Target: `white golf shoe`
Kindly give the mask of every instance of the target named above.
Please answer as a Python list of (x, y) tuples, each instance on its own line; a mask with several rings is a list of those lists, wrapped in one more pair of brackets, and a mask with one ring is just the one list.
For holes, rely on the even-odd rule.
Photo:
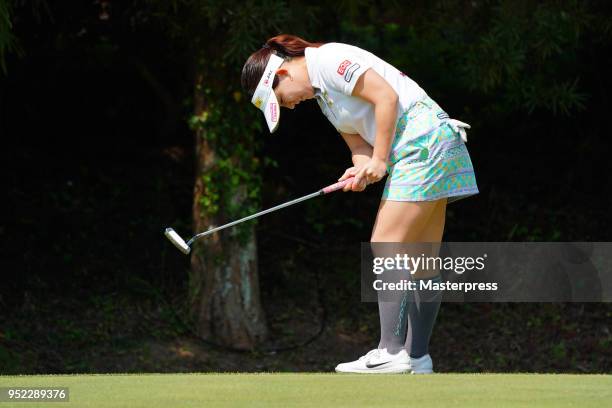
[(389, 373), (405, 373), (410, 372), (410, 358), (407, 352), (403, 349), (396, 354), (392, 354), (388, 353), (386, 348), (382, 349), (375, 349), (370, 351), (365, 355), (354, 361), (346, 363), (342, 363), (335, 367), (335, 371), (342, 373), (372, 373), (376, 374)]

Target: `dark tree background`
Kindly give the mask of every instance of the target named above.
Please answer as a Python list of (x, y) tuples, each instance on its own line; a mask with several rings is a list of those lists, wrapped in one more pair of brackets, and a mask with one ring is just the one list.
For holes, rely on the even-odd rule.
[[(1, 0), (0, 5), (0, 84), (1, 184), (6, 193), (0, 223), (2, 283), (0, 287), (0, 373), (116, 372), (121, 371), (329, 371), (339, 362), (359, 356), (376, 344), (378, 333), (377, 307), (359, 301), (359, 242), (368, 241), (383, 185), (372, 185), (363, 194), (337, 194), (307, 202), (261, 218), (244, 231), (256, 245), (261, 305), (267, 333), (249, 352), (227, 351), (228, 339), (203, 329), (192, 308), (193, 264), (168, 243), (161, 232), (169, 225), (188, 236), (194, 225), (194, 202), (210, 206), (193, 194), (201, 163), (196, 153), (202, 130), (217, 143), (213, 148), (241, 147), (229, 153), (230, 172), (246, 169), (245, 156), (256, 165), (226, 187), (251, 192), (243, 208), (229, 210), (223, 195), (215, 199), (223, 210), (215, 221), (232, 219), (243, 211), (268, 207), (314, 191), (334, 181), (350, 164), (349, 151), (313, 101), (295, 111), (284, 110), (280, 130), (272, 136), (262, 131), (262, 119), (240, 92), (239, 71), (245, 58), (270, 36), (287, 31), (311, 40), (350, 42), (377, 53), (413, 78), (454, 117), (472, 124), (468, 142), (481, 194), (448, 207), (446, 241), (610, 241), (609, 115), (612, 19), (607, 1), (369, 1), (310, 2), (254, 1), (19, 1)], [(611, 372), (612, 344), (610, 304), (547, 303), (543, 304), (443, 304), (430, 348), (439, 371)], [(204, 110), (215, 120), (202, 121)]]

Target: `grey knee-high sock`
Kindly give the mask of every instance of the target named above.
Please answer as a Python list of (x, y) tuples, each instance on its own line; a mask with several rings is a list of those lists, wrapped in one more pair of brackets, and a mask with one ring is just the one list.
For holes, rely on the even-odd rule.
[(391, 294), (388, 292), (383, 295), (379, 291), (378, 300), (380, 324), (380, 341), (378, 347), (379, 349), (386, 348), (389, 353), (394, 354), (398, 353), (404, 346), (408, 317), (408, 311), (411, 300), (410, 290)]
[[(419, 289), (421, 281), (425, 282), (430, 279), (415, 279), (417, 286), (417, 290), (413, 291), (414, 295), (412, 300), (408, 306), (408, 321), (406, 331), (405, 347), (411, 358), (419, 358), (428, 353), (428, 346), (440, 305), (442, 296), (442, 292), (438, 290)], [(441, 282), (441, 275), (431, 278), (432, 283), (437, 283)]]

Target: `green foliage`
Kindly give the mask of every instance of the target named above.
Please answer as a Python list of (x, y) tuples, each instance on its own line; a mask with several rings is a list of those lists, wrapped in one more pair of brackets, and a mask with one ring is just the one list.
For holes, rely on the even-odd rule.
[(7, 55), (12, 52), (20, 52), (21, 50), (18, 45), (17, 39), (13, 33), (13, 28), (11, 20), (12, 8), (12, 2), (8, 0), (0, 0), (0, 68), (5, 75), (7, 73), (6, 60)]
[(560, 341), (560, 342), (552, 346), (550, 352), (552, 357), (556, 360), (561, 360), (566, 358), (567, 356), (567, 349), (564, 341)]
[(580, 90), (577, 63), (577, 54), (580, 48), (581, 33), (586, 29), (589, 22), (593, 17), (586, 9), (584, 3), (571, 0), (553, 4), (549, 2), (528, 3), (505, 1), (491, 9), (491, 23), (482, 31), (477, 31), (478, 37), (467, 48), (464, 69), (464, 77), (470, 89), (491, 96), (502, 94), (504, 98), (498, 103), (497, 110), (510, 111), (518, 108), (530, 112), (541, 109), (568, 115), (585, 107), (586, 95)]
[(585, 109), (589, 97), (581, 86), (580, 73), (582, 69), (580, 55), (584, 48), (584, 41), (593, 38), (609, 38), (610, 19), (599, 15), (589, 3), (572, 0), (539, 2), (506, 0), (491, 2), (473, 2), (469, 4), (460, 1), (436, 2), (426, 9), (418, 10), (392, 6), (379, 20), (371, 19), (365, 24), (356, 24), (354, 20), (346, 18), (341, 19), (342, 39), (373, 51), (414, 78), (431, 93), (447, 97), (451, 94), (463, 94), (470, 93), (483, 103), (494, 120), (518, 111), (531, 112), (538, 110), (565, 115)]
[[(207, 100), (206, 109), (199, 115), (194, 115), (189, 119), (190, 128), (199, 133), (214, 150), (216, 157), (214, 166), (200, 174), (204, 188), (200, 198), (201, 216), (215, 216), (222, 207), (224, 216), (230, 219), (240, 218), (260, 210), (260, 193), (261, 187), (260, 160), (255, 154), (261, 144), (255, 136), (261, 131), (261, 123), (255, 115), (258, 111), (244, 106), (241, 91), (228, 92), (224, 95), (217, 93), (211, 87), (203, 90)], [(247, 239), (250, 227), (247, 223), (236, 226), (240, 239)]]
[[(224, 218), (229, 220), (243, 217), (259, 210), (261, 185), (259, 149), (263, 122), (260, 114), (240, 92), (240, 74), (244, 60), (261, 45), (266, 38), (282, 31), (282, 26), (295, 21), (294, 29), (304, 25), (297, 22), (305, 17), (312, 16), (314, 8), (307, 5), (293, 4), (291, 8), (287, 2), (279, 0), (251, 1), (240, 2), (211, 0), (196, 2), (185, 0), (165, 1), (151, 0), (150, 3), (176, 40), (191, 47), (196, 73), (204, 78), (202, 87), (195, 90), (204, 100), (203, 112), (193, 114), (189, 119), (190, 128), (206, 140), (207, 146), (215, 152), (214, 166), (208, 168), (200, 175), (204, 187), (200, 199), (201, 216), (216, 216), (222, 210)], [(238, 225), (234, 231), (242, 242), (248, 238), (252, 223)], [(264, 157), (264, 164), (275, 164)], [(300, 10), (302, 14), (296, 14), (296, 10)]]
[(0, 0), (0, 69), (3, 74), (7, 74), (6, 58), (11, 53), (20, 56), (24, 56), (24, 51), (17, 36), (14, 34), (12, 20), (17, 11), (21, 11), (26, 8), (26, 4), (29, 8), (29, 12), (36, 22), (41, 22), (44, 16), (50, 19), (48, 20), (53, 20), (49, 6), (46, 0)]
[[(153, 14), (159, 18), (172, 36), (178, 41), (191, 47), (201, 58), (200, 62), (207, 65), (203, 69), (210, 70), (221, 65), (229, 69), (228, 75), (237, 73), (248, 56), (262, 44), (265, 39), (282, 31), (302, 30), (309, 18), (314, 19), (315, 7), (298, 2), (290, 4), (282, 0), (250, 0), (239, 2), (228, 0), (205, 0), (201, 1), (181, 0), (168, 1), (164, 0), (148, 0), (147, 2), (153, 9)], [(234, 76), (232, 81), (238, 81), (239, 77)]]

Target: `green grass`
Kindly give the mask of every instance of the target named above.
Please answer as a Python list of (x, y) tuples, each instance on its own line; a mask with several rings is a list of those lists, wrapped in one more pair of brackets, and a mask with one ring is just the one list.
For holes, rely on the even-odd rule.
[[(319, 406), (342, 407), (451, 407), (455, 406), (478, 407), (607, 407), (612, 400), (612, 375), (490, 374), (438, 374), (425, 376), (397, 375), (282, 374), (135, 374), (128, 375), (0, 376), (0, 387), (70, 387), (70, 403), (52, 403), (53, 407), (69, 406), (74, 407), (227, 407), (231, 406), (268, 407), (300, 407)], [(0, 408), (4, 406), (31, 407), (51, 406), (47, 403), (24, 403), (14, 404), (0, 403)]]

